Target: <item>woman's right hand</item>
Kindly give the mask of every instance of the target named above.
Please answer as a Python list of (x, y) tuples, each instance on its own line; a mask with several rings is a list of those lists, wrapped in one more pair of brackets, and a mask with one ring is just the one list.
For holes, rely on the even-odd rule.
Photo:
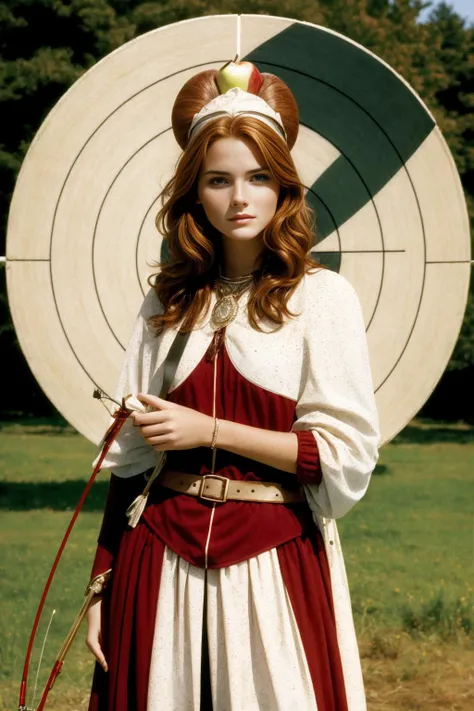
[(101, 647), (101, 609), (102, 601), (100, 597), (92, 603), (87, 612), (87, 628), (86, 645), (93, 654), (106, 673), (108, 670), (107, 663)]

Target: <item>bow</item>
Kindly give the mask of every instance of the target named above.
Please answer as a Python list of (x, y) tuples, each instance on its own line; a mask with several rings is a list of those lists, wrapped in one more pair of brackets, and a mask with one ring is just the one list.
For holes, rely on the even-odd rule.
[[(100, 455), (89, 480), (81, 496), (58, 550), (46, 582), (35, 617), (27, 649), (20, 689), (18, 711), (34, 711), (25, 705), (27, 689), (27, 682), (32, 650), (39, 622), (54, 575), (73, 527), (106, 456), (112, 444), (133, 410), (145, 411), (143, 404), (136, 398), (132, 396), (124, 398), (116, 411), (112, 414), (113, 420), (102, 439)], [(65, 656), (94, 596), (101, 592), (103, 586), (110, 576), (111, 571), (107, 571), (92, 580), (86, 590), (86, 598), (62, 646), (51, 671), (36, 711), (43, 711), (48, 694), (61, 670)], [(99, 390), (94, 391), (94, 397), (103, 398)]]

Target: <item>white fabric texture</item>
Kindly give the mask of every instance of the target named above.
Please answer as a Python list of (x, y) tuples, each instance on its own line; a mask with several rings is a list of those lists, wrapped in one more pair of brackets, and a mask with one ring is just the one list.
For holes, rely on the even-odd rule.
[[(135, 395), (140, 392), (159, 394), (163, 380), (163, 368), (165, 357), (163, 349), (166, 345), (166, 339), (171, 344), (174, 333), (169, 331), (156, 339), (154, 331), (147, 323), (150, 317), (162, 312), (162, 307), (153, 289), (151, 289), (146, 296), (134, 325), (123, 361), (114, 399), (119, 402), (129, 394)], [(156, 465), (158, 455), (144, 440), (138, 428), (134, 427), (130, 416), (123, 426), (117, 438), (112, 444), (102, 465), (102, 469), (112, 469), (117, 476), (132, 476)], [(92, 465), (95, 466), (100, 456), (100, 450)]]
[(207, 590), (207, 618), (210, 672), (214, 711), (317, 711), (312, 682), (299, 632), (281, 574), (277, 552), (273, 549), (244, 562), (226, 568), (207, 570), (207, 581), (205, 571), (186, 562), (170, 550), (166, 548), (163, 563), (151, 663), (147, 711), (200, 711), (200, 673), (204, 586)]
[(322, 534), (329, 566), (337, 635), (347, 699), (348, 711), (366, 711), (367, 708), (359, 653), (356, 634), (353, 619), (350, 595), (341, 545), (335, 520), (322, 518), (312, 514)]
[(327, 273), (324, 279), (319, 279), (318, 288), (307, 290), (305, 308), (313, 317), (306, 322), (304, 338), (304, 359), (302, 385), (296, 408), (297, 419), (292, 430), (312, 430), (317, 443), (323, 476), (321, 485), (304, 487), (310, 508), (317, 514), (329, 518), (340, 518), (365, 494), (378, 456), (379, 431), (364, 323), (358, 297), (349, 282), (339, 277), (335, 290), (334, 278)]
[(218, 96), (205, 105), (193, 118), (188, 134), (189, 138), (195, 136), (210, 121), (224, 115), (234, 116), (241, 115), (251, 116), (263, 122), (270, 127), (282, 138), (286, 141), (286, 134), (280, 114), (270, 107), (268, 103), (255, 94), (244, 91), (238, 87), (234, 87)]

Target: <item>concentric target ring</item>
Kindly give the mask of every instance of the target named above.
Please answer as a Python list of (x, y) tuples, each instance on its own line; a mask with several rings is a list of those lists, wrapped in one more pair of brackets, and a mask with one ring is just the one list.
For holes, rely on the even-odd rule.
[(381, 60), (346, 37), (321, 27), (272, 16), (210, 16), (170, 25), (138, 37), (104, 58), (71, 87), (49, 114), (28, 151), (17, 182), (9, 219), (7, 247), (7, 279), (10, 305), (20, 344), (37, 380), (60, 412), (84, 435), (97, 443), (103, 434), (108, 415), (91, 397), (94, 386), (113, 393), (125, 345), (145, 291), (152, 264), (160, 259), (162, 244), (154, 226), (160, 191), (173, 171), (179, 152), (170, 128), (171, 107), (178, 91), (188, 78), (200, 70), (219, 67), (237, 51), (264, 71), (277, 74), (291, 87), (300, 108), (301, 129), (293, 156), (317, 215), (317, 252), (324, 263), (348, 277), (360, 296), (367, 328), (373, 376), (384, 442), (394, 436), (426, 401), (447, 364), (459, 332), (465, 308), (470, 272), (470, 243), (466, 205), (453, 159), (432, 115), (405, 81)]

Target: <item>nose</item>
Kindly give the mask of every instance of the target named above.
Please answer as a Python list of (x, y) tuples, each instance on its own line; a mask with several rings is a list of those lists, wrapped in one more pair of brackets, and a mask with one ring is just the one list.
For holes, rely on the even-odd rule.
[(245, 197), (242, 184), (239, 182), (234, 183), (234, 188), (232, 196), (231, 201), (232, 206), (236, 207), (242, 205), (248, 205), (248, 201)]

